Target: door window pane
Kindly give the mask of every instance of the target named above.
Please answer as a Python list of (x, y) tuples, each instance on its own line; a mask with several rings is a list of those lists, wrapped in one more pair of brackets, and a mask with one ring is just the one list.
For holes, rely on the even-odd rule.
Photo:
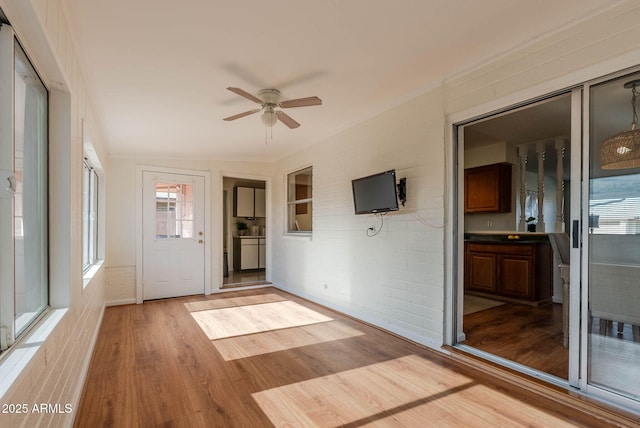
[(16, 181), (16, 190), (14, 200), (14, 234), (15, 328), (16, 337), (48, 306), (48, 258), (47, 203), (47, 122), (48, 113), (47, 92), (20, 46), (16, 42), (15, 49), (15, 101), (14, 174)]
[(169, 183), (158, 182), (156, 185), (156, 238), (165, 239), (194, 238), (194, 215), (193, 184)]
[[(632, 113), (630, 102), (632, 95), (631, 88), (625, 88), (625, 83), (640, 78), (640, 74), (598, 84), (591, 88), (589, 198), (588, 284), (589, 290), (589, 309), (588, 338), (589, 362), (588, 371), (590, 383), (637, 399), (640, 392), (640, 168), (619, 168), (623, 163), (610, 168), (603, 164), (603, 145), (609, 138), (631, 129)], [(620, 151), (620, 155), (626, 155), (628, 151)]]

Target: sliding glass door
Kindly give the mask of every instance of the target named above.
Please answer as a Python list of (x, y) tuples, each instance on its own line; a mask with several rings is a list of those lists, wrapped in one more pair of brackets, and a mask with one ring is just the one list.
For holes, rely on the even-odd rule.
[(599, 82), (590, 86), (588, 99), (589, 129), (588, 161), (585, 170), (588, 196), (585, 201), (582, 232), (587, 239), (583, 242), (584, 272), (588, 285), (583, 292), (584, 307), (583, 312), (586, 364), (585, 368), (588, 385), (634, 399), (640, 398), (640, 130), (632, 130), (637, 119), (635, 109), (640, 100), (634, 100), (640, 89), (640, 72)]
[[(506, 109), (502, 112), (457, 125), (458, 147), (458, 174), (459, 212), (458, 301), (454, 336), (458, 348), (559, 385), (571, 386), (630, 408), (640, 409), (640, 128), (636, 110), (640, 111), (640, 71), (635, 70), (584, 83), (562, 93)], [(512, 169), (510, 198), (511, 204), (500, 210), (468, 210), (468, 196), (478, 197), (479, 184), (470, 187), (471, 174), (498, 165)], [(529, 276), (506, 275), (516, 269), (516, 265), (507, 263), (530, 245), (539, 248), (549, 242), (553, 248), (552, 277), (536, 275), (542, 259), (534, 256), (527, 265), (519, 255), (517, 268), (531, 266), (535, 272)], [(541, 294), (515, 296), (510, 292), (523, 284), (550, 292), (550, 296)], [(473, 302), (477, 296), (495, 301), (495, 305), (479, 307)], [(530, 220), (538, 226), (536, 233), (527, 227)], [(543, 322), (535, 318), (539, 313), (546, 314)]]

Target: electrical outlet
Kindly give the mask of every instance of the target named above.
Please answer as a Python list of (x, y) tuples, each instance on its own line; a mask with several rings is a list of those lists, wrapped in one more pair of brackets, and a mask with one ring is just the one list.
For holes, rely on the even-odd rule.
[(488, 220), (487, 222), (487, 226), (488, 228), (492, 228), (493, 226), (493, 222), (492, 220)]

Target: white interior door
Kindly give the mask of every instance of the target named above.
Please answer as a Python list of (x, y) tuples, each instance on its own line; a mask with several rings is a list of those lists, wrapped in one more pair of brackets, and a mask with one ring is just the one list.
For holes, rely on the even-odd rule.
[(143, 171), (142, 207), (143, 237), (143, 265), (142, 270), (143, 300), (199, 294), (205, 293), (205, 178), (201, 176)]

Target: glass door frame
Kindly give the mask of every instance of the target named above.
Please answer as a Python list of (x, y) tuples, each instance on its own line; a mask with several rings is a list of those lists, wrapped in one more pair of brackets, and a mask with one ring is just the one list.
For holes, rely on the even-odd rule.
[[(588, 370), (589, 366), (589, 332), (590, 326), (589, 303), (589, 229), (590, 167), (591, 155), (590, 151), (591, 143), (590, 136), (591, 124), (591, 88), (605, 82), (623, 78), (625, 76), (640, 73), (640, 66), (636, 66), (590, 80), (584, 83), (582, 88), (583, 96), (582, 111), (583, 123), (582, 132), (580, 188), (581, 197), (580, 206), (580, 247), (578, 251), (580, 258), (580, 266), (579, 277), (581, 281), (580, 300), (583, 303), (580, 308), (580, 333), (580, 340), (581, 346), (579, 359), (580, 363), (579, 382), (578, 388), (583, 392), (591, 396), (601, 398), (611, 403), (636, 412), (640, 412), (640, 401), (635, 400), (590, 383)], [(572, 264), (574, 260), (574, 250), (572, 247)], [(572, 279), (574, 274), (572, 267)]]
[[(589, 76), (574, 85), (569, 85), (564, 89), (538, 95), (533, 94), (525, 100), (519, 99), (503, 102), (495, 101), (483, 107), (476, 107), (447, 117), (448, 140), (451, 144), (446, 153), (451, 158), (448, 178), (453, 185), (446, 208), (446, 214), (452, 221), (446, 232), (452, 240), (445, 267), (449, 273), (445, 295), (445, 328), (444, 342), (487, 360), (597, 399), (601, 399), (615, 406), (640, 413), (640, 402), (589, 383), (588, 371), (589, 300), (588, 268), (589, 246), (589, 222), (590, 112), (590, 91), (592, 86), (627, 75), (640, 72), (640, 66), (636, 65), (596, 77)], [(569, 372), (567, 382), (560, 382), (555, 378), (517, 364), (478, 350), (474, 351), (467, 346), (457, 344), (465, 339), (462, 329), (462, 305), (460, 297), (463, 293), (464, 245), (463, 185), (464, 155), (459, 145), (464, 139), (464, 127), (478, 119), (536, 102), (564, 92), (571, 92), (571, 171), (569, 187), (570, 194), (569, 229), (565, 231), (570, 237), (570, 257)]]
[(585, 116), (589, 110), (584, 108), (585, 100), (582, 86), (571, 89), (571, 157), (570, 162), (571, 168), (569, 189), (570, 193), (570, 230), (564, 232), (569, 235), (570, 243), (570, 270), (569, 293), (569, 354), (568, 367), (569, 373), (568, 380), (569, 386), (581, 388), (581, 361), (586, 361), (582, 356), (584, 339), (581, 335), (580, 322), (582, 316), (581, 309), (581, 243), (583, 234), (579, 227), (582, 223), (582, 210), (584, 189), (582, 175), (585, 154), (584, 149), (584, 129), (583, 124), (587, 123)]
[[(571, 157), (571, 206), (570, 214), (572, 218), (580, 213), (581, 195), (580, 187), (576, 191), (574, 183), (580, 183), (582, 134), (582, 95), (583, 85), (581, 84), (534, 97), (461, 120), (452, 123), (453, 148), (452, 155), (454, 166), (453, 176), (456, 182), (457, 193), (455, 197), (456, 205), (450, 204), (450, 212), (455, 221), (455, 226), (452, 232), (457, 244), (452, 260), (454, 260), (452, 267), (455, 271), (451, 296), (452, 305), (448, 308), (454, 314), (446, 341), (458, 348), (486, 360), (564, 388), (572, 387), (580, 388), (579, 374), (580, 348), (580, 286), (570, 288), (569, 351), (567, 379), (563, 379), (522, 364), (461, 343), (466, 338), (463, 329), (463, 306), (461, 297), (464, 293), (464, 213), (463, 209), (464, 189), (464, 151), (461, 144), (464, 140), (465, 128), (477, 122), (532, 107), (539, 103), (565, 94), (570, 95), (571, 110), (570, 115), (571, 136), (569, 141)], [(578, 252), (572, 251), (571, 258), (571, 278), (580, 278), (580, 248)], [(572, 236), (572, 230), (564, 231)]]

